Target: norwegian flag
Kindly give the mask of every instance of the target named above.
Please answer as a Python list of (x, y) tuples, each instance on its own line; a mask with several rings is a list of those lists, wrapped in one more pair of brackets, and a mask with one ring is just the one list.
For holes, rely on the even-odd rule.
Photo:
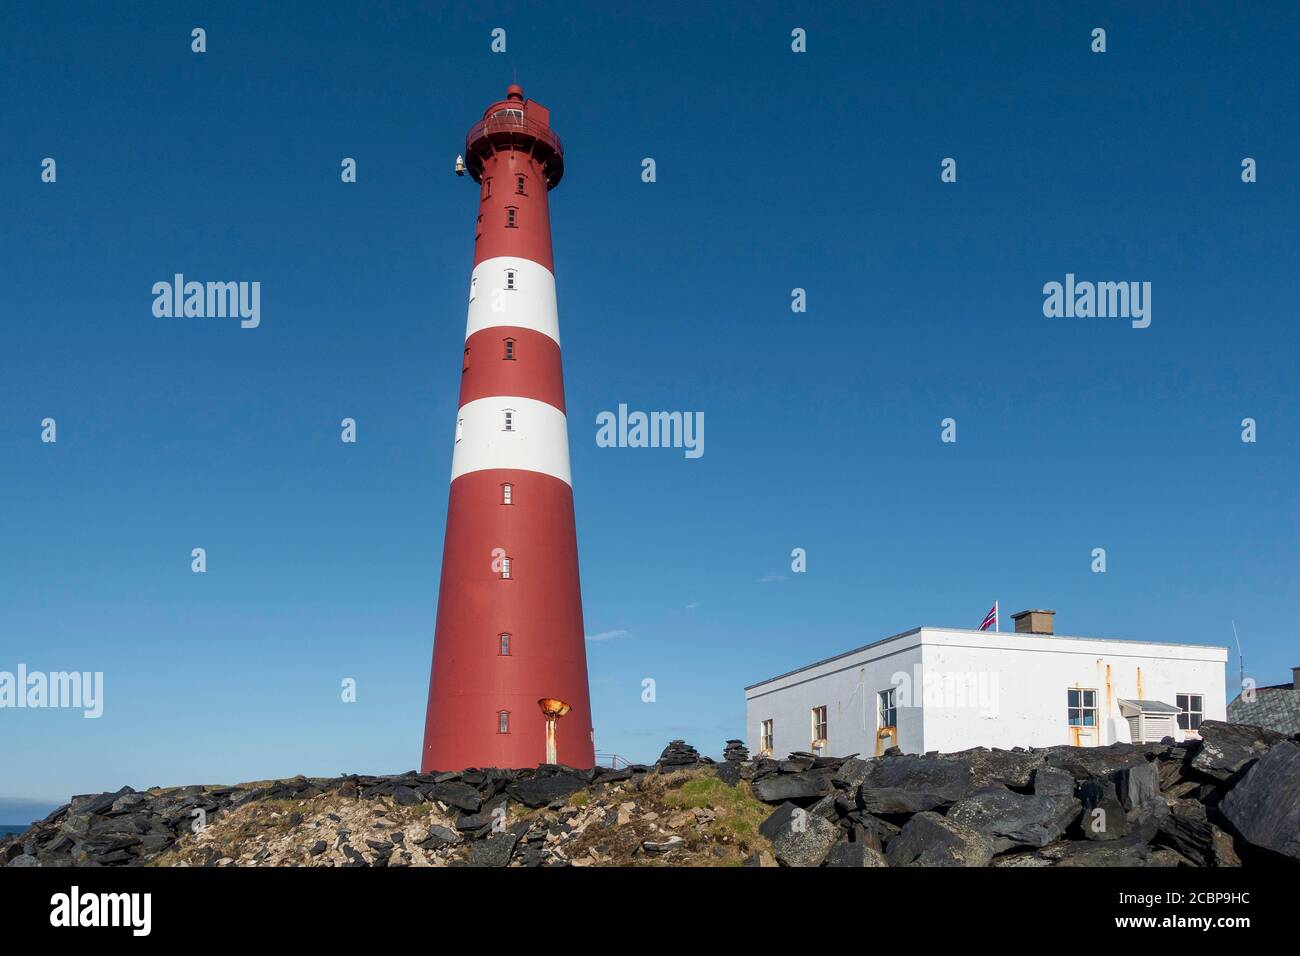
[(994, 605), (988, 612), (979, 628), (980, 632), (992, 627), (997, 628), (999, 615), (998, 610), (998, 601)]

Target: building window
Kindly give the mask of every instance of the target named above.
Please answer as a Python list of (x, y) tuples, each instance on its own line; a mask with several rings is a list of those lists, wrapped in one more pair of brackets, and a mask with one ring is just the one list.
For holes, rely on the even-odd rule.
[(827, 738), (827, 706), (818, 706), (811, 709), (812, 744), (816, 746), (824, 744)]
[(1178, 719), (1178, 726), (1184, 730), (1198, 730), (1201, 724), (1203, 716), (1203, 695), (1185, 694), (1176, 694), (1176, 703), (1179, 710)]
[(511, 206), (506, 207), (507, 220), (506, 224), (507, 228), (517, 228), (517, 207)]
[(1096, 690), (1069, 689), (1067, 694), (1068, 714), (1069, 725), (1081, 727), (1096, 727)]
[(514, 352), (515, 346), (515, 340), (512, 338), (506, 338), (504, 341), (504, 360), (514, 360), (515, 356)]
[(512, 496), (513, 488), (512, 483), (503, 483), (502, 488), (502, 505), (508, 505), (512, 504)]
[(455, 440), (458, 444), (463, 439), (463, 427), (464, 419), (458, 419), (457, 421), (455, 435)]
[(510, 641), (511, 635), (508, 633), (501, 633), (499, 636), (499, 656), (510, 656)]
[(522, 195), (526, 195), (525, 185), (526, 183), (526, 176), (523, 174), (517, 174), (516, 178), (517, 180), (517, 194)]
[(501, 579), (511, 579), (512, 575), (512, 559), (508, 556), (500, 558), (501, 567), (501, 571), (500, 575)]
[(892, 728), (897, 728), (897, 688), (892, 688), (878, 692), (878, 709), (879, 729)]
[(769, 754), (773, 752), (773, 719), (768, 719), (761, 722), (759, 750), (760, 748), (760, 753)]
[(513, 417), (514, 411), (508, 409), (503, 411), (504, 421), (503, 430), (508, 431), (513, 431), (514, 420)]
[(516, 290), (516, 270), (512, 269), (508, 269), (506, 272), (506, 290)]
[(498, 720), (498, 734), (509, 734), (509, 725), (510, 711), (503, 710), (498, 712), (497, 716)]

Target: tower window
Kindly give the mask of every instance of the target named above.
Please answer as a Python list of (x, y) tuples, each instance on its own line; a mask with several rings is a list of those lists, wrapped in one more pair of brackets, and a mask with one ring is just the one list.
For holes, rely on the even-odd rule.
[(508, 505), (512, 504), (513, 487), (512, 483), (503, 483), (502, 488), (502, 505)]
[(481, 237), (482, 231), (482, 223), (483, 217), (481, 214), (477, 216), (476, 223), (476, 239)]
[(492, 177), (486, 177), (483, 181), (482, 200), (485, 200), (491, 197), (491, 193)]
[(464, 419), (458, 419), (457, 421), (455, 435), (455, 440), (458, 444), (463, 439), (463, 429)]
[(512, 269), (508, 269), (506, 272), (506, 290), (516, 290), (516, 270)]
[(506, 223), (507, 228), (517, 228), (517, 207), (511, 206), (506, 207), (507, 222)]
[(518, 174), (516, 178), (517, 180), (517, 194), (522, 195), (526, 195), (525, 185), (526, 183), (526, 176), (522, 174)]
[(509, 727), (510, 711), (503, 710), (498, 712), (497, 716), (498, 724), (498, 734), (507, 734), (510, 732)]
[(512, 560), (509, 556), (501, 557), (501, 571), (500, 575), (501, 579), (512, 579)]
[(472, 303), (476, 297), (476, 293), (477, 277), (473, 277), (471, 283), (471, 287), (469, 299)]
[(510, 643), (511, 635), (508, 633), (501, 633), (499, 636), (499, 656), (511, 656)]
[(515, 340), (512, 338), (506, 338), (504, 341), (504, 360), (515, 360)]
[(513, 410), (506, 409), (503, 414), (504, 416), (504, 421), (503, 430), (508, 431), (513, 431), (514, 427)]
[(469, 365), (469, 358), (470, 350), (468, 347), (464, 349), (463, 366), (462, 371), (467, 373)]

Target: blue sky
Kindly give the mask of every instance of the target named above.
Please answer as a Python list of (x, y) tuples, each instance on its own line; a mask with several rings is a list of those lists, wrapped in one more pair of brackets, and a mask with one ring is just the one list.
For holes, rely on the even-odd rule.
[[(473, 186), (450, 171), (466, 130), (514, 76), (548, 108), (567, 149), (565, 180), (551, 197), (584, 600), (599, 750), (650, 761), (671, 736), (713, 753), (743, 731), (744, 685), (914, 625), (977, 626), (988, 605), (1056, 608), (1059, 633), (1229, 644), (1235, 619), (1252, 677), (1278, 683), (1300, 659), (1293, 625), (1299, 613), (1296, 251), (1300, 20), (1294, 8), (1107, 4), (1035, 5), (511, 5), (399, 3), (4, 5), (0, 20), (0, 669), (104, 671), (105, 713), (0, 710), (0, 796), (62, 801), (72, 792), (308, 774), (404, 771), (419, 762), (472, 245)], [(197, 279), (261, 281), (262, 324), (153, 317), (151, 285), (178, 272)], [(1043, 317), (1042, 286), (1070, 272), (1083, 279), (1152, 282), (1152, 323)], [(705, 412), (706, 451), (597, 448), (595, 416), (618, 407)], [(343, 416), (358, 421), (357, 445), (338, 441)], [(341, 158), (357, 158), (358, 183), (340, 183)], [(191, 548), (207, 549), (208, 573), (190, 573)], [(192, 27), (207, 29), (208, 53), (190, 53)], [(942, 418), (958, 420), (957, 444), (939, 442)], [(507, 29), (507, 54), (489, 52), (492, 28)], [(342, 678), (357, 679), (358, 703), (340, 703)], [(957, 159), (958, 182), (940, 183), (940, 160)], [(57, 419), (58, 444), (40, 443), (44, 417)], [(790, 52), (792, 28), (807, 29), (808, 53)], [(807, 289), (807, 313), (790, 312), (791, 288)], [(1245, 416), (1258, 420), (1258, 443), (1239, 440)], [(1088, 50), (1095, 26), (1107, 29), (1107, 53)], [(1240, 181), (1245, 156), (1258, 160), (1258, 183)], [(1107, 573), (1089, 571), (1094, 547), (1107, 549)], [(57, 183), (39, 181), (45, 156), (57, 159)], [(807, 573), (790, 572), (794, 547), (807, 549)], [(657, 183), (641, 182), (642, 158), (656, 159)], [(643, 678), (657, 681), (657, 702), (641, 702)]]

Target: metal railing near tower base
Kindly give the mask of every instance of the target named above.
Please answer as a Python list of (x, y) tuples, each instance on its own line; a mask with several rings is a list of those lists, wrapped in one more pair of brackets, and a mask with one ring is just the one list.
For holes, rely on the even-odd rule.
[(595, 754), (595, 761), (598, 766), (605, 766), (616, 770), (625, 768), (631, 766), (631, 762), (617, 754), (611, 753), (598, 753)]

